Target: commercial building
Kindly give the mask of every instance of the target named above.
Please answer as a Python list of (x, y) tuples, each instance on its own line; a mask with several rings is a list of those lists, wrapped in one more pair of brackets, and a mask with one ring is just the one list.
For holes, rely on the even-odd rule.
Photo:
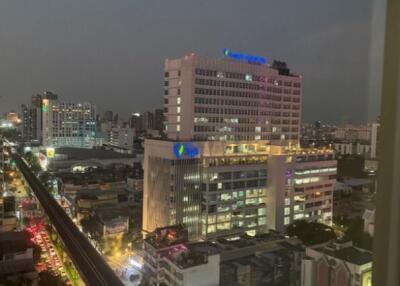
[(283, 231), (286, 225), (290, 224), (295, 220), (303, 219), (307, 221), (314, 221), (330, 225), (332, 224), (333, 210), (333, 191), (335, 186), (337, 169), (337, 161), (335, 160), (334, 151), (330, 149), (301, 149), (299, 150), (287, 151), (283, 154), (270, 156), (268, 164), (268, 176), (269, 190), (275, 197), (275, 202), (272, 206), (271, 215), (275, 217), (275, 221), (271, 226), (274, 230)]
[(54, 100), (44, 99), (43, 102), (43, 125), (42, 129), (43, 135), (43, 141), (42, 145), (53, 147), (66, 147), (91, 148), (96, 145), (96, 111), (95, 106), (89, 103), (62, 103)]
[(148, 235), (144, 241), (144, 264), (145, 278), (149, 285), (155, 286), (156, 285), (172, 285), (213, 286), (218, 286), (220, 279), (219, 275), (220, 255), (217, 247), (211, 243), (207, 242), (189, 242), (187, 231), (180, 226), (170, 226), (172, 227), (159, 228)]
[(69, 103), (59, 102), (56, 94), (46, 91), (45, 93), (32, 96), (32, 100), (31, 105), (22, 105), (22, 133), (25, 141), (51, 147), (71, 147), (90, 148), (96, 145), (96, 109), (91, 103)]
[(302, 275), (301, 286), (317, 286), (321, 285), (342, 286), (372, 286), (372, 252), (358, 248), (352, 246), (351, 242), (342, 244), (334, 243), (329, 243), (315, 247), (306, 248), (306, 256), (302, 262)]
[(89, 168), (106, 167), (113, 164), (120, 164), (132, 166), (134, 162), (141, 161), (141, 159), (136, 157), (134, 154), (125, 154), (109, 150), (104, 150), (96, 148), (94, 149), (63, 147), (54, 149), (54, 158), (48, 158), (48, 169), (54, 171), (62, 171), (83, 172)]
[(224, 58), (214, 60), (191, 54), (179, 59), (165, 61), (164, 104), (167, 140), (145, 140), (143, 212), (143, 229), (148, 232), (170, 225), (184, 224), (188, 231), (190, 239), (212, 239), (235, 236), (245, 233), (252, 236), (274, 230), (283, 231), (286, 225), (298, 219), (321, 222), (330, 225), (332, 220), (332, 193), (336, 175), (336, 163), (332, 149), (299, 149), (302, 87), (302, 77), (292, 73), (284, 62), (275, 61), (270, 65), (265, 58), (224, 50)]
[(109, 132), (109, 136), (107, 144), (109, 146), (114, 150), (121, 153), (132, 153), (134, 148), (134, 141), (136, 137), (136, 134), (135, 129), (131, 128), (123, 127), (116, 127), (111, 129)]
[(31, 97), (31, 102), (27, 105), (22, 105), (22, 137), (25, 142), (38, 145), (42, 144), (43, 116), (43, 100), (49, 100), (54, 101), (58, 99), (58, 95), (48, 91), (46, 91), (41, 94), (36, 94)]
[(264, 233), (271, 229), (283, 231), (284, 226), (297, 219), (303, 219), (331, 224), (332, 214), (332, 192), (336, 174), (336, 162), (334, 158), (333, 150), (298, 150), (269, 145), (267, 141), (254, 141), (238, 142), (220, 141), (182, 142), (159, 140), (145, 140), (143, 214), (143, 230), (150, 232), (159, 227), (183, 223), (187, 228), (191, 239), (212, 239), (224, 236), (234, 236), (245, 232), (250, 235)]
[(217, 59), (204, 58), (193, 53), (178, 59), (169, 59), (165, 60), (164, 103), (164, 113), (166, 121), (166, 132), (169, 139), (178, 140), (269, 140), (272, 144), (285, 145), (298, 144), (300, 131), (302, 91), (302, 76), (292, 73), (285, 63), (276, 61), (270, 64), (264, 58), (235, 53), (226, 49), (223, 58)]

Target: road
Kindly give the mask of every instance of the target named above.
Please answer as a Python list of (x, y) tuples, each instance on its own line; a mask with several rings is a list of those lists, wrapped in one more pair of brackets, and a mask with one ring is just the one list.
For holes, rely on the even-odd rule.
[(50, 194), (45, 190), (43, 186), (24, 161), (16, 154), (12, 155), (16, 162), (18, 167), (38, 199), (47, 215), (60, 236), (65, 246), (70, 257), (85, 283), (88, 285), (98, 286), (103, 285), (122, 286), (123, 284), (97, 251), (79, 230), (73, 222)]

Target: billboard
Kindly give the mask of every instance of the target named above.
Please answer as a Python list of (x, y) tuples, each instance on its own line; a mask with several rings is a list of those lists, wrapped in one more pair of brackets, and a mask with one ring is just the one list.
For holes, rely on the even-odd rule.
[(372, 271), (368, 271), (363, 273), (362, 274), (362, 284), (360, 285), (365, 286), (372, 286)]
[(54, 158), (55, 154), (55, 149), (51, 147), (47, 147), (46, 150), (46, 154), (47, 158)]

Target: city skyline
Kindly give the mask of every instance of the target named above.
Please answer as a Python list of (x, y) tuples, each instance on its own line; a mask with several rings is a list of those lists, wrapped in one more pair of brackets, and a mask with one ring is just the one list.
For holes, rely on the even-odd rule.
[[(267, 57), (271, 61), (275, 59), (286, 61), (293, 71), (303, 75), (304, 87), (304, 107), (302, 121), (307, 122), (318, 120), (335, 123), (345, 120), (352, 122), (372, 121), (377, 117), (378, 111), (377, 99), (368, 99), (367, 88), (369, 53), (370, 16), (372, 2), (346, 3), (345, 10), (340, 2), (324, 4), (314, 1), (307, 1), (296, 9), (286, 9), (296, 2), (290, 1), (285, 4), (271, 3), (271, 9), (266, 10), (263, 2), (257, 1), (251, 4), (227, 2), (184, 3), (178, 6), (159, 3), (159, 9), (152, 9), (152, 5), (123, 2), (109, 4), (97, 1), (80, 5), (79, 10), (72, 4), (29, 4), (13, 3), (1, 4), (0, 15), (1, 26), (8, 29), (0, 29), (0, 37), (6, 40), (0, 44), (4, 64), (0, 68), (0, 83), (2, 87), (0, 113), (13, 109), (20, 112), (20, 105), (27, 102), (32, 94), (40, 92), (46, 89), (57, 93), (68, 101), (88, 101), (97, 105), (99, 113), (111, 109), (126, 118), (132, 112), (148, 110), (162, 106), (162, 68), (165, 58), (178, 58), (189, 52), (217, 59), (222, 57), (223, 48)], [(287, 19), (283, 21), (275, 10), (287, 10)], [(266, 34), (261, 38), (256, 30)], [(242, 21), (236, 21), (240, 14)]]

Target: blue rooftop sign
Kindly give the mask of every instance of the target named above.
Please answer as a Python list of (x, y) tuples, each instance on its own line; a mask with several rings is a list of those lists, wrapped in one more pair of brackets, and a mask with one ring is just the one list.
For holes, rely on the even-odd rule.
[(192, 142), (185, 142), (181, 143), (175, 143), (173, 146), (173, 151), (176, 157), (179, 158), (194, 158), (198, 156), (199, 154), (199, 148), (195, 146)]
[(225, 48), (223, 51), (224, 56), (229, 57), (235, 60), (242, 61), (246, 61), (250, 63), (263, 64), (267, 64), (267, 59), (263, 57), (260, 56), (250, 55), (242, 53), (238, 53)]

